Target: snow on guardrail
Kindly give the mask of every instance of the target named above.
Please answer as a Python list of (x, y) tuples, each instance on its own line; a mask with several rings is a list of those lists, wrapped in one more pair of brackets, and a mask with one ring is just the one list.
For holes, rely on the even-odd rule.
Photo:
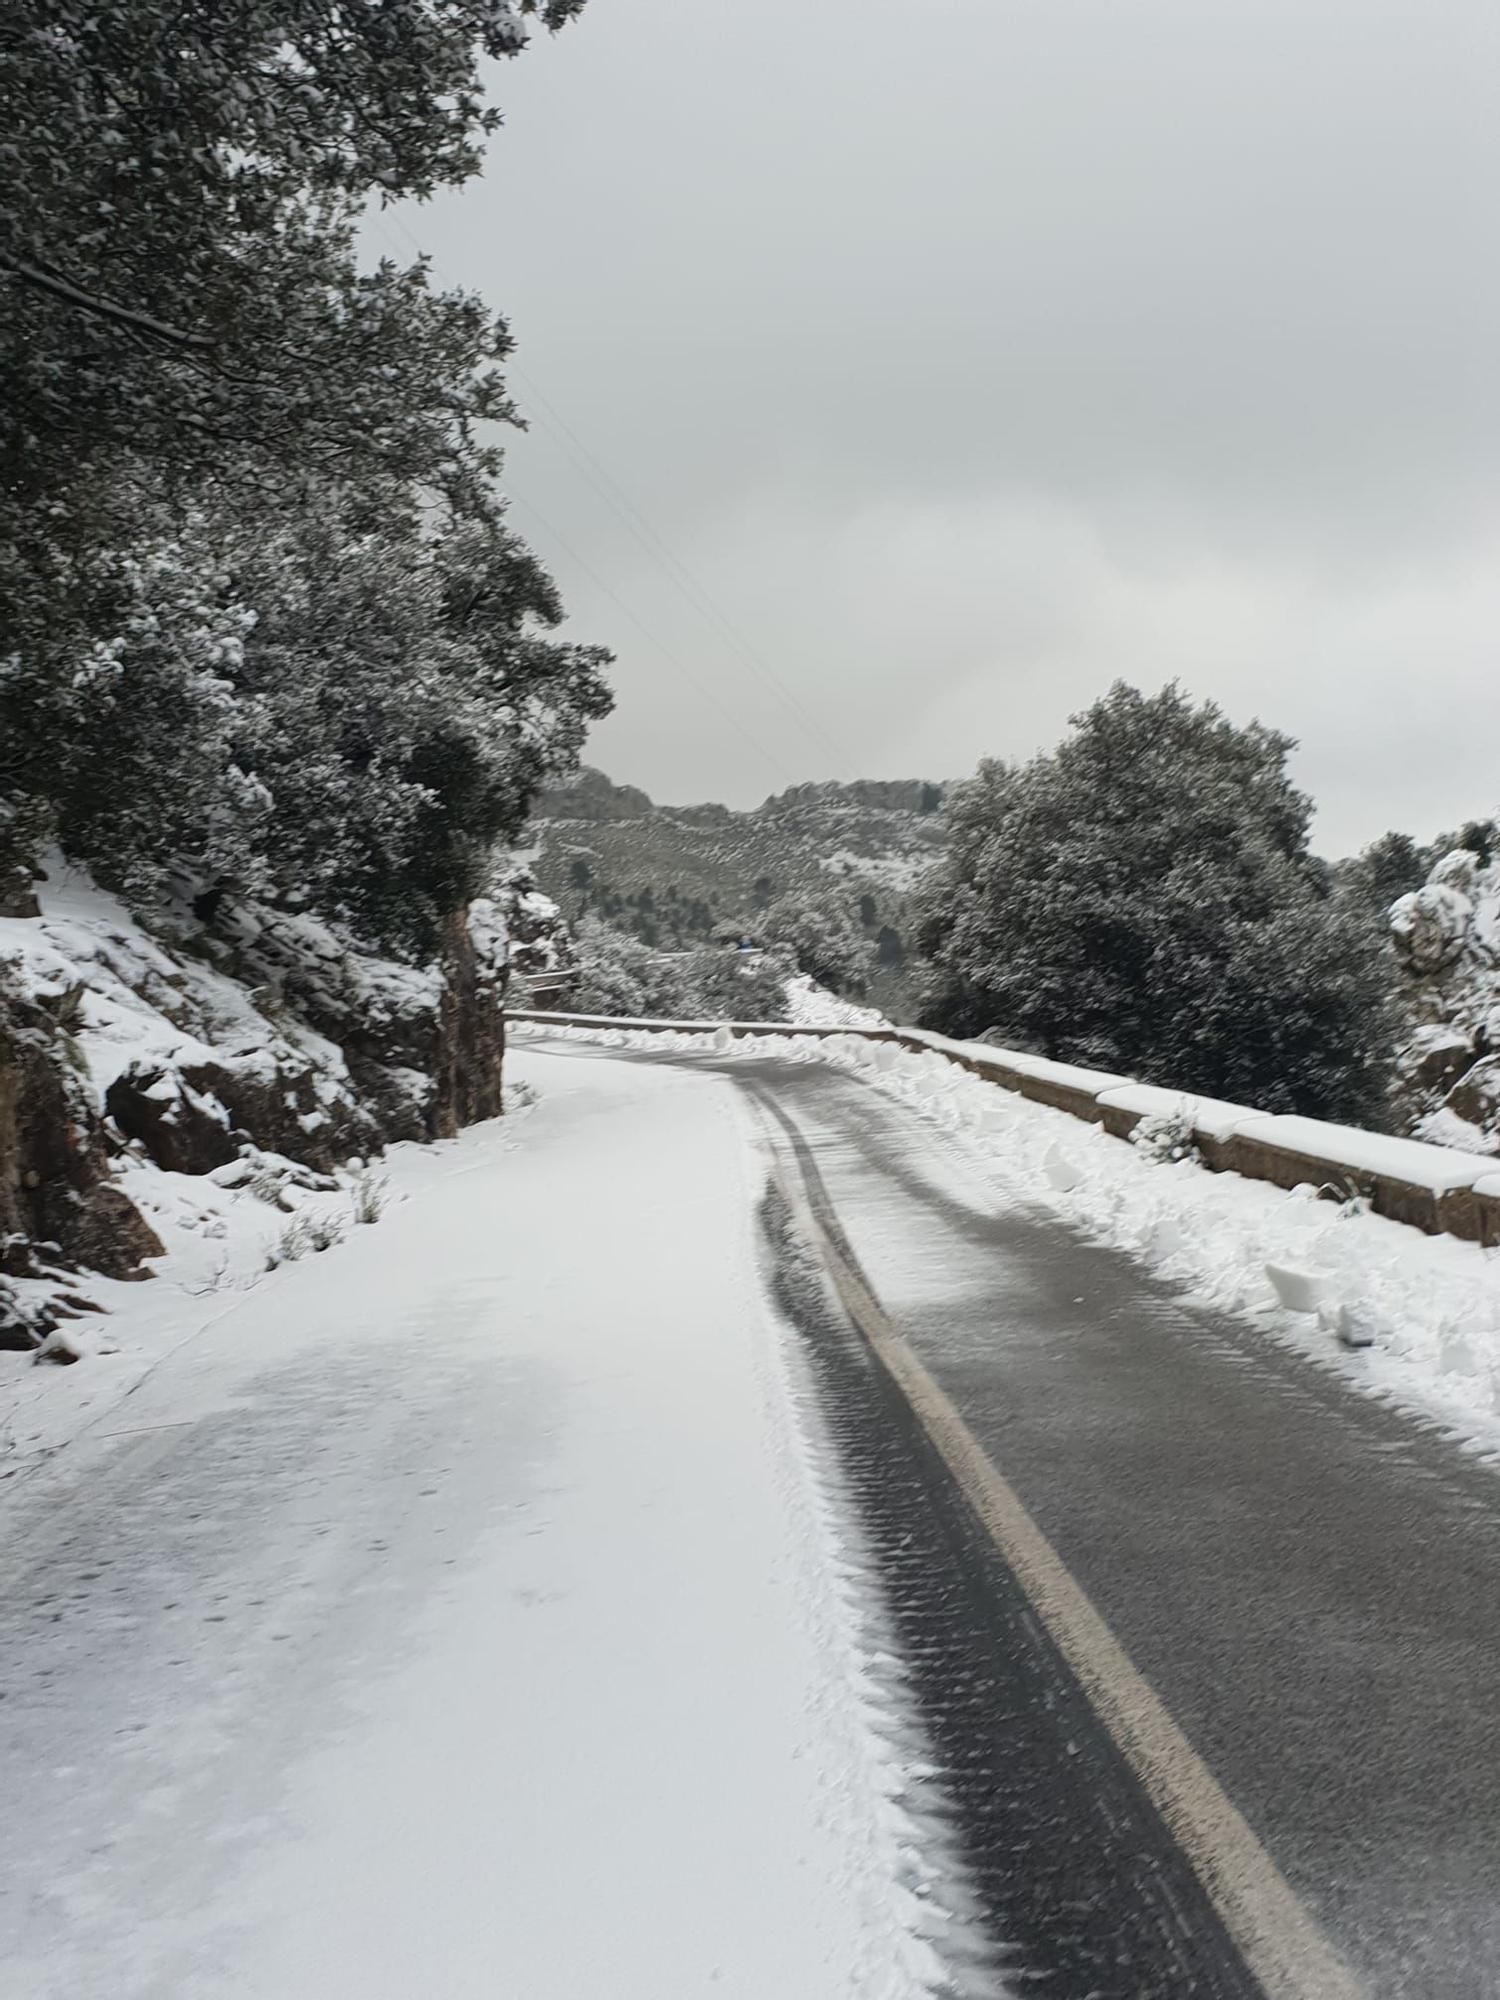
[(753, 1022), (673, 1021), (512, 1008), (509, 1019), (597, 1030), (724, 1037), (727, 1045), (747, 1037), (818, 1038), (843, 1036), (935, 1054), (990, 1082), (1127, 1138), (1141, 1121), (1190, 1106), (1194, 1142), (1204, 1167), (1289, 1189), (1309, 1185), (1367, 1201), (1375, 1213), (1433, 1234), (1444, 1233), (1485, 1245), (1500, 1244), (1500, 1170), (1494, 1158), (1308, 1118), (1279, 1115), (1136, 1082), (1128, 1078), (977, 1042), (962, 1042), (917, 1029)]

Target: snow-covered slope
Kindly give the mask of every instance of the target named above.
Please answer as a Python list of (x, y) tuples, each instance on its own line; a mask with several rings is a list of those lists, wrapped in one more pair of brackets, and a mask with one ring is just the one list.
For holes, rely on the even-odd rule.
[(333, 1193), (348, 1162), (360, 1164), (394, 1138), (425, 1139), (498, 1110), (507, 942), (505, 911), (494, 901), (477, 902), (449, 940), (443, 965), (409, 966), (376, 956), (309, 914), (241, 903), (217, 908), (211, 929), (187, 905), (158, 911), (150, 929), (118, 900), (54, 856), (27, 915), (0, 918), (0, 1346), (29, 1351), (40, 1337), (97, 1304), (77, 1269), (121, 1281), (148, 1277), (169, 1246), (183, 1204), (221, 1237), (217, 1196), (194, 1190), (250, 1191), (284, 1232), (296, 1190)]
[(943, 849), (942, 787), (913, 781), (810, 784), (796, 787), (745, 813), (714, 804), (688, 807), (659, 806), (636, 788), (615, 786), (601, 773), (587, 769), (574, 784), (541, 795), (532, 825), (538, 880), (571, 916), (586, 908), (623, 922), (626, 903), (639, 915), (641, 897), (663, 942), (690, 942), (707, 935), (715, 924), (749, 918), (777, 897), (798, 890), (873, 898), (876, 926), (893, 921), (899, 930), (903, 899)]
[(797, 974), (785, 981), (788, 1020), (799, 1026), (821, 1026), (834, 1025), (853, 1028), (874, 1028), (888, 1025), (886, 1017), (877, 1010), (845, 1000), (815, 982), (809, 975)]

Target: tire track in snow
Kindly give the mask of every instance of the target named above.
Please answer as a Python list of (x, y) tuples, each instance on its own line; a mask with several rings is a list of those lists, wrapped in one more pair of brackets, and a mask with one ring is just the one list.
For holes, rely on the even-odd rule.
[(786, 1228), (787, 1208), (773, 1185), (760, 1207), (767, 1285), (784, 1321), (784, 1336), (769, 1361), (768, 1396), (783, 1426), (789, 1413), (799, 1448), (773, 1472), (794, 1487), (792, 1505), (811, 1526), (815, 1550), (806, 1566), (807, 1593), (821, 1643), (843, 1655), (843, 1725), (848, 1744), (848, 1768), (866, 1788), (869, 1808), (860, 1816), (877, 1830), (870, 1895), (894, 1911), (912, 1950), (882, 1967), (879, 1994), (924, 1995), (929, 2000), (992, 2000), (1011, 1989), (1003, 1983), (1004, 1946), (999, 1946), (955, 1831), (956, 1808), (943, 1783), (898, 1632), (889, 1613), (877, 1552), (867, 1539), (806, 1344), (804, 1326), (809, 1313), (827, 1309), (821, 1274)]

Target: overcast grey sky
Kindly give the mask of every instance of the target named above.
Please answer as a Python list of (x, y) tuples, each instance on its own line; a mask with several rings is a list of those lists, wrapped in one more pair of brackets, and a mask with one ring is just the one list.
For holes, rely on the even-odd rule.
[(476, 285), (511, 320), (519, 345), (513, 388), (535, 427), (509, 447), (515, 518), (563, 584), (573, 633), (616, 649), (618, 712), (591, 740), (589, 759), (665, 800), (746, 803), (807, 777), (965, 774), (981, 754), (1029, 755), (1118, 675), (1152, 688), (1169, 678), (1298, 736), (1297, 776), (1319, 801), (1318, 846), (1344, 852), (1395, 824), (1425, 836), (1500, 804), (1500, 15), (1489, 0), (592, 0), (579, 21), (498, 74), (507, 119), (484, 183), (379, 225), (398, 255), (419, 242), (447, 281)]

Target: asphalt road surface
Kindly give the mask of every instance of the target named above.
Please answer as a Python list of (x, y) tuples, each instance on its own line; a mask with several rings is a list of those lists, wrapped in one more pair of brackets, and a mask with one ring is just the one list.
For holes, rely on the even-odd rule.
[[(1285, 1990), (1341, 1989), (1340, 1963), (1367, 1994), (1460, 2000), (1500, 1995), (1500, 1480), (1453, 1445), (1267, 1338), (1254, 1324), (1192, 1308), (1119, 1253), (1094, 1247), (1024, 1200), (1002, 1208), (957, 1172), (940, 1136), (852, 1077), (814, 1064), (724, 1063), (723, 1069), (750, 1098), (877, 1312), (916, 1358), (1248, 1831), (1248, 1839), (1332, 1954), (1324, 1969), (1292, 1969)], [(1043, 1765), (1008, 1823), (994, 1823), (994, 1787), (958, 1785), (974, 1851), (1030, 1967), (1051, 1993), (1163, 1994), (1238, 1991), (1233, 1956), (1165, 1854), (1170, 1805), (1153, 1828), (1094, 1728), (1077, 1725), (1078, 1679), (1054, 1658), (1049, 1692), (1045, 1640), (1016, 1629), (1015, 1576), (994, 1575), (995, 1549), (976, 1551), (972, 1516), (948, 1537), (952, 1572), (970, 1577), (971, 1637), (989, 1628), (991, 1674), (967, 1727), (983, 1735), (983, 1709), (1020, 1711), (1010, 1739)], [(889, 1527), (876, 1474), (867, 1501)]]

